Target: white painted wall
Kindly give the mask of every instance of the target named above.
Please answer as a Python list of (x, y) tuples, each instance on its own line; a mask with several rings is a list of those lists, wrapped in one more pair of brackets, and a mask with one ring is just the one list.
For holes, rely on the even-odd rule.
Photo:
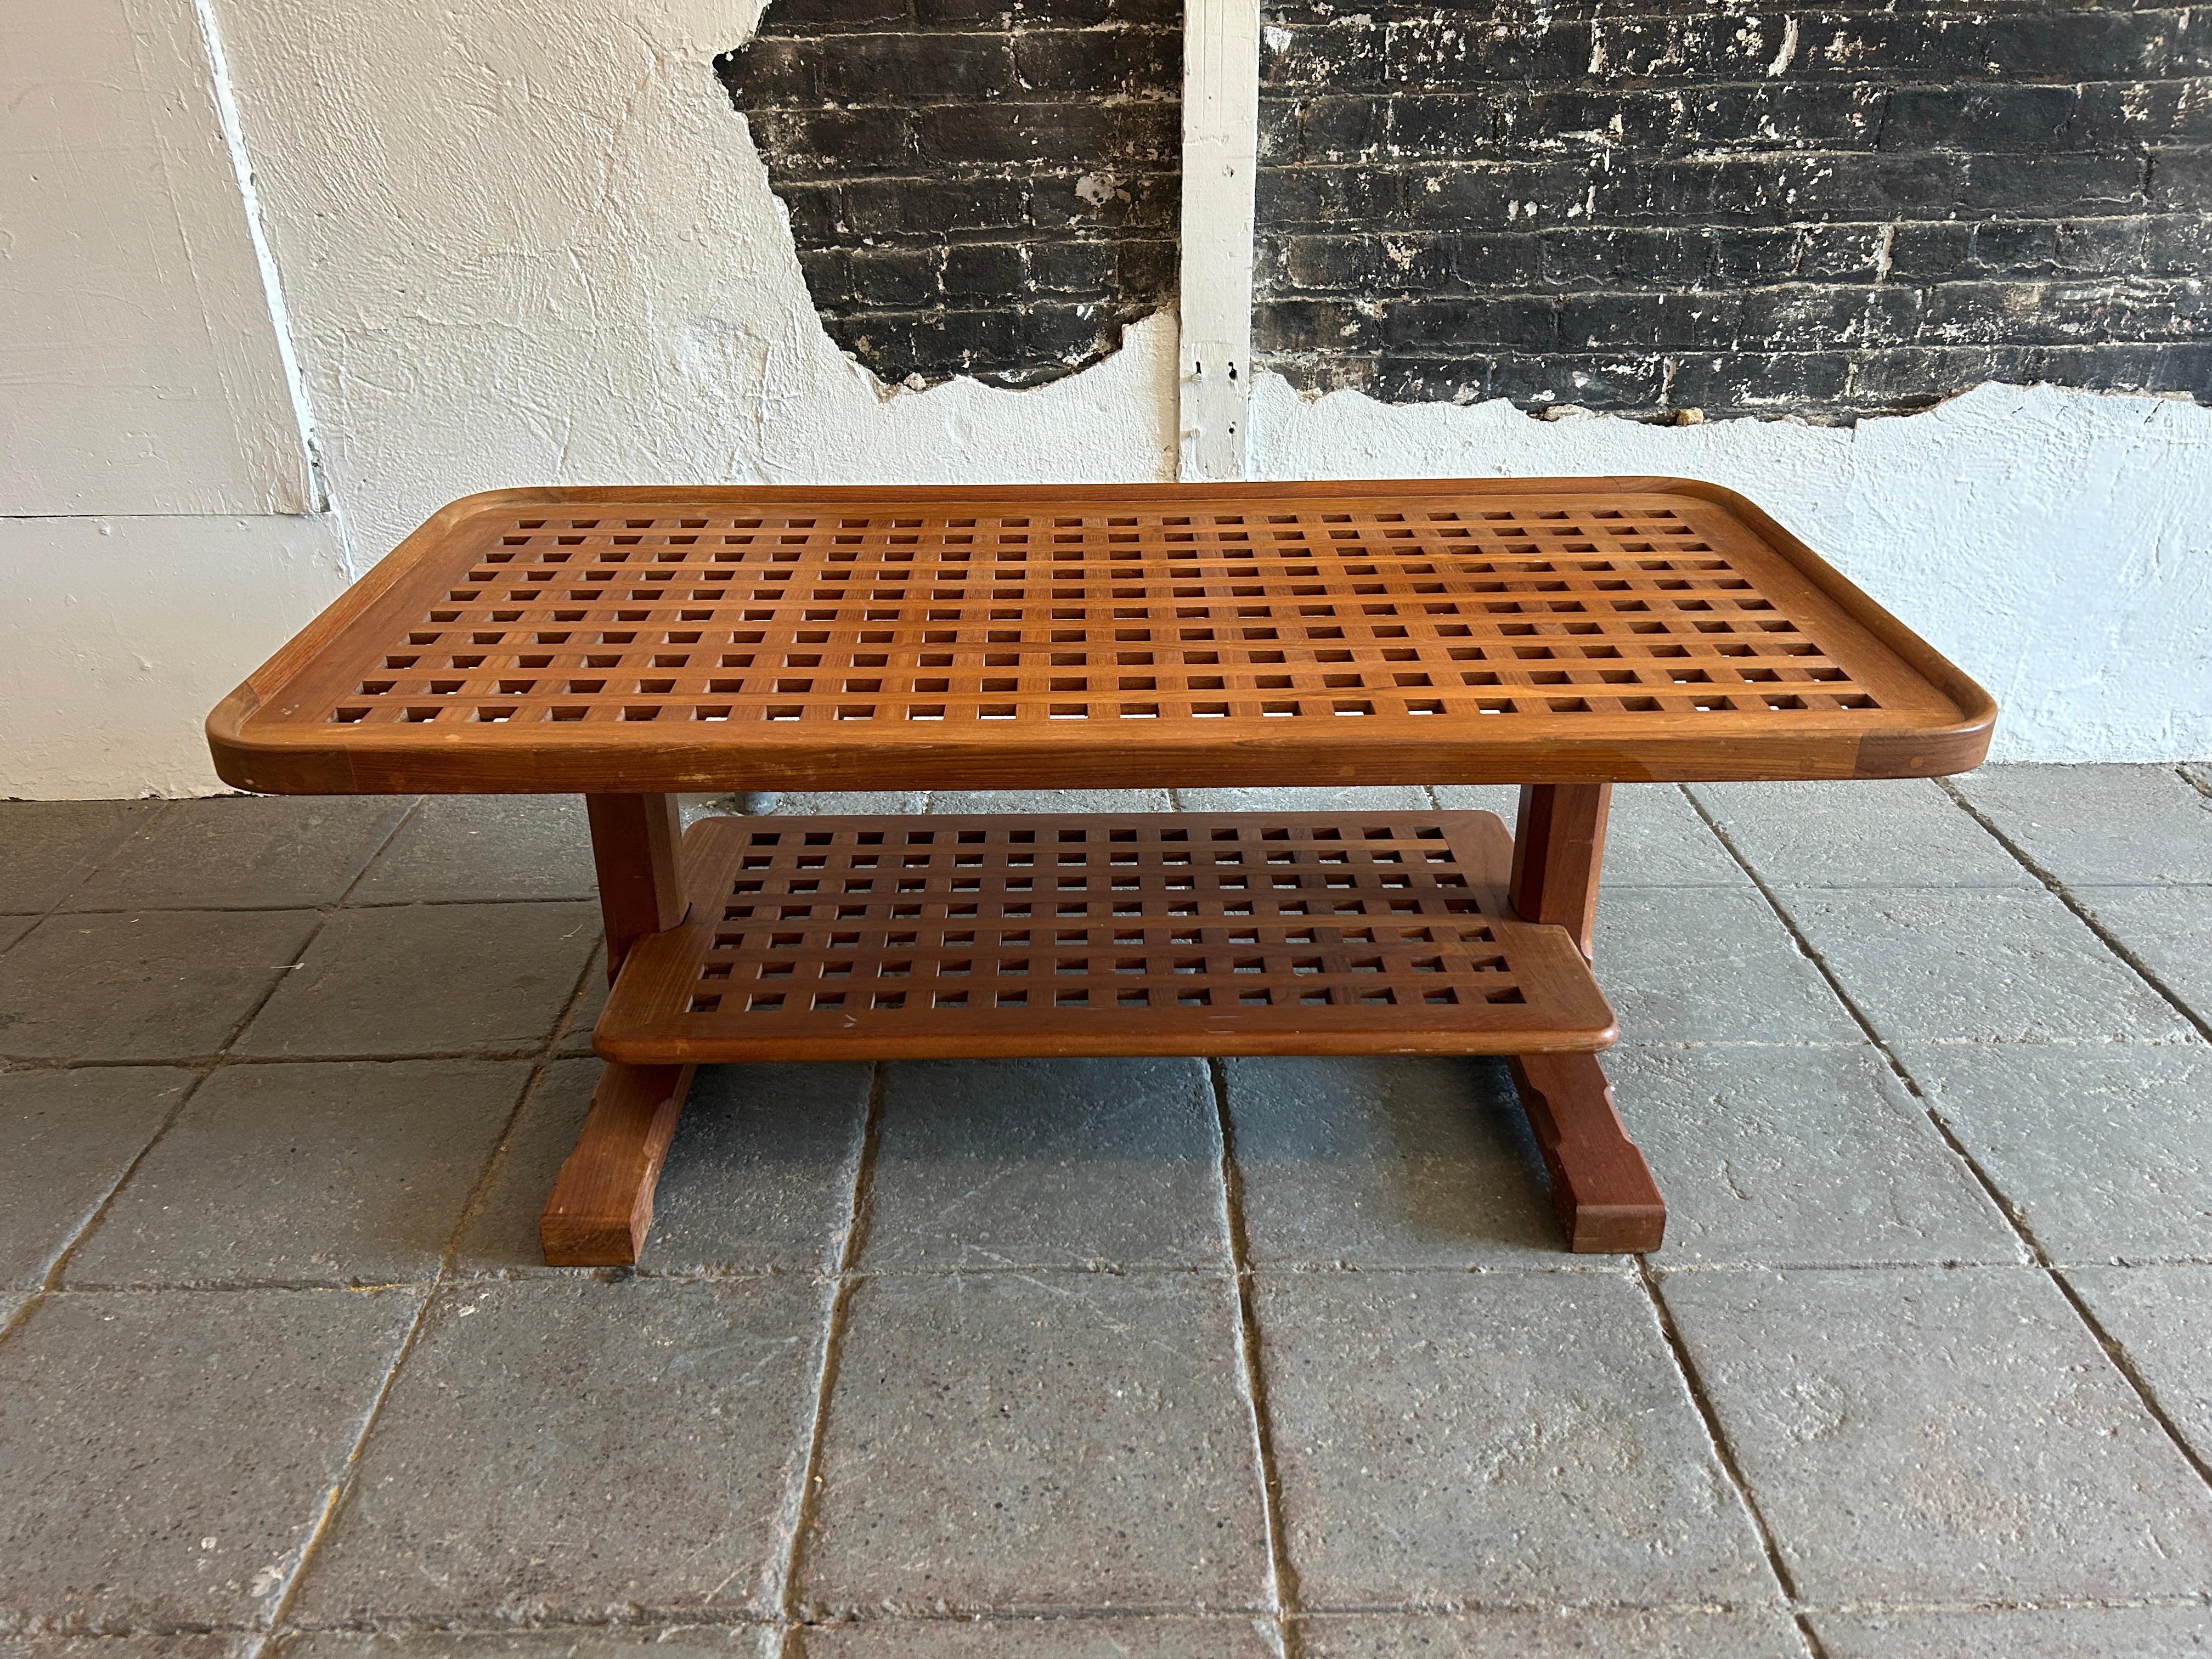
[(231, 155), (220, 122), (198, 21), (188, 0), (0, 0), (0, 513), (23, 514), (301, 513), (313, 504), (303, 443)]
[[(1079, 376), (1020, 393), (959, 382), (924, 394), (884, 389), (834, 349), (808, 304), (780, 205), (709, 62), (750, 33), (757, 0), (448, 0), (438, 6), (319, 6), (301, 0), (201, 0), (218, 30), (337, 520), (225, 519), (221, 528), (14, 529), (0, 544), (13, 661), (0, 661), (0, 795), (172, 792), (209, 785), (193, 724), (200, 710), (329, 596), (340, 562), (356, 573), (439, 503), (479, 487), (544, 482), (1155, 478), (1177, 465), (1177, 356), (1171, 318), (1137, 326), (1121, 354)], [(2017, 758), (2149, 758), (2212, 754), (2206, 590), (2212, 574), (2212, 411), (2154, 400), (1987, 388), (1929, 414), (1841, 431), (1747, 422), (1662, 430), (1608, 419), (1538, 422), (1503, 406), (1387, 408), (1350, 395), (1308, 402), (1263, 376), (1249, 410), (1252, 470), (1267, 477), (1656, 471), (1703, 475), (1754, 495), (1989, 683), (2008, 706), (2000, 750)], [(192, 0), (100, 0), (162, 15), (133, 46), (173, 38)], [(205, 60), (170, 47), (210, 131), (221, 139)], [(140, 416), (118, 412), (83, 441), (125, 454)], [(59, 338), (66, 312), (15, 316), (10, 331)], [(112, 714), (143, 713), (143, 739), (111, 740)], [(111, 170), (99, 192), (155, 191), (156, 180)], [(233, 194), (180, 222), (243, 219)], [(82, 493), (70, 512), (132, 511)], [(222, 307), (201, 295), (204, 326), (220, 333)]]
[(0, 520), (0, 794), (51, 799), (204, 793), (216, 787), (200, 728), (208, 709), (348, 585), (331, 519), (325, 516), (162, 515)]
[(473, 489), (529, 483), (1146, 479), (1173, 476), (1175, 339), (1163, 320), (1133, 331), (1121, 353), (1086, 374), (1024, 392), (959, 382), (931, 393), (888, 392), (829, 342), (807, 299), (783, 210), (710, 60), (750, 37), (759, 8), (750, 0), (453, 1), (434, 7), (330, 6), (317, 0), (217, 0), (246, 129), (295, 325), (327, 470), (362, 559), (377, 555), (443, 501)]

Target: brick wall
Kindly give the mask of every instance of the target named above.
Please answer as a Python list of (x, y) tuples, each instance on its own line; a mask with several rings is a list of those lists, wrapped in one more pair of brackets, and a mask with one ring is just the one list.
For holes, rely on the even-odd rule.
[(1580, 0), (1455, 7), (1277, 0), (1265, 16), (1256, 361), (1308, 388), (1359, 387), (1392, 401), (1493, 398), (1638, 412), (1795, 413), (1821, 420), (1914, 408), (1987, 379), (2212, 395), (2212, 15), (2160, 4), (1917, 0), (1723, 12), (1694, 0)]
[(1122, 325), (1161, 307), (1175, 289), (1180, 142), (1181, 5), (1168, 0), (772, 0), (755, 40), (716, 63), (766, 161), (772, 187), (787, 205), (809, 290), (833, 339), (885, 380), (927, 385), (963, 374), (1008, 386), (1040, 383), (1076, 370), (1117, 346)]

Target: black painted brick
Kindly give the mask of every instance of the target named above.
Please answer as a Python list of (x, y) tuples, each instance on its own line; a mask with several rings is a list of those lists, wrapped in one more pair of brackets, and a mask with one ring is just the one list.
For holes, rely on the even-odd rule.
[(788, 213), (809, 292), (833, 339), (885, 380), (933, 382), (964, 374), (1006, 386), (1033, 385), (1069, 373), (1117, 347), (1122, 327), (1165, 304), (1175, 287), (1180, 147), (1181, 14), (1168, 0), (772, 0), (754, 41), (717, 59), (717, 70), (750, 129)]
[(1840, 0), (1739, 13), (1693, 0), (1511, 0), (1444, 8), (1401, 0), (1275, 0), (1266, 12), (1255, 356), (1303, 386), (1411, 401), (1498, 397), (1653, 413), (1683, 406), (1831, 420), (1922, 406), (1990, 377), (2212, 396), (2212, 15), (2157, 0)]

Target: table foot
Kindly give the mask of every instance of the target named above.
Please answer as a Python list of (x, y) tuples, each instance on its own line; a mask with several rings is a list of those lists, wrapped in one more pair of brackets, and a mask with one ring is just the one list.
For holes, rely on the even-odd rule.
[(1593, 1054), (1564, 1053), (1515, 1056), (1508, 1062), (1551, 1179), (1553, 1206), (1571, 1251), (1577, 1253), (1638, 1253), (1659, 1249), (1666, 1224), (1665, 1203), (1641, 1154), (1626, 1133), (1600, 1063)]
[(638, 1066), (610, 1062), (604, 1068), (576, 1146), (564, 1163), (541, 1218), (541, 1240), (547, 1265), (576, 1267), (635, 1265), (650, 1228), (656, 1186), (695, 1070), (690, 1066)]

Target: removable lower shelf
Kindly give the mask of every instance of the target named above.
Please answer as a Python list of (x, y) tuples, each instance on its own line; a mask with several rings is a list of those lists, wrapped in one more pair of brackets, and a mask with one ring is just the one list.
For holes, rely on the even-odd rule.
[(687, 919), (631, 951), (594, 1033), (602, 1056), (639, 1065), (794, 1059), (1257, 1054), (1516, 1054), (1599, 1051), (1616, 1038), (1613, 1014), (1565, 930), (1519, 921), (1507, 902), (1511, 836), (1489, 812), (714, 818), (695, 824), (683, 842)]

